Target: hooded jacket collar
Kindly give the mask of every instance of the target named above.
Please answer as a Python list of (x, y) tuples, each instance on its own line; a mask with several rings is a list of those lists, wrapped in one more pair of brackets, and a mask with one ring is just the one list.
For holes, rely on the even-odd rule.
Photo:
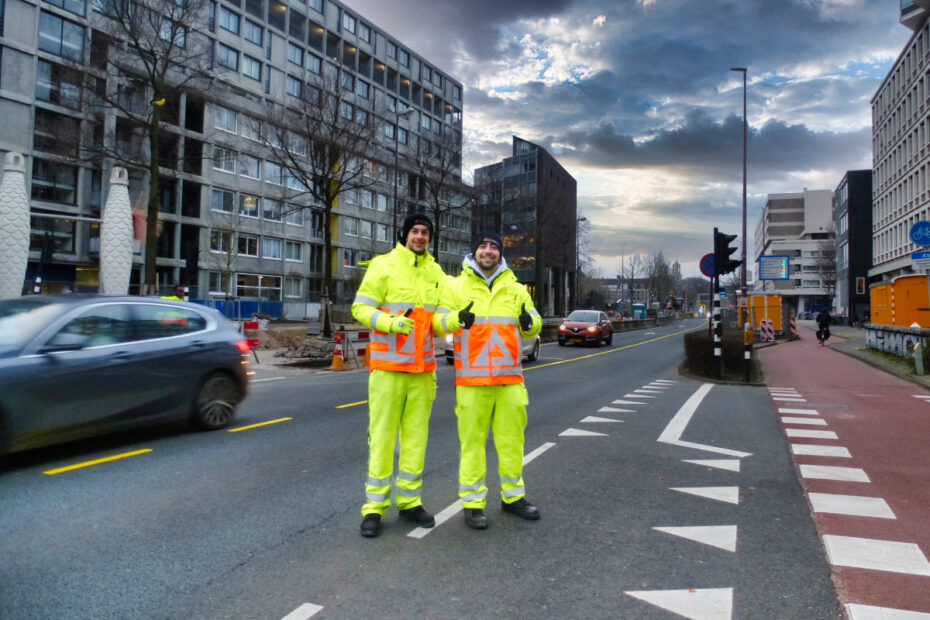
[(398, 241), (393, 251), (397, 254), (397, 256), (407, 264), (418, 266), (424, 264), (424, 261), (432, 263), (433, 259), (428, 249), (421, 255), (416, 254), (405, 246), (405, 245)]

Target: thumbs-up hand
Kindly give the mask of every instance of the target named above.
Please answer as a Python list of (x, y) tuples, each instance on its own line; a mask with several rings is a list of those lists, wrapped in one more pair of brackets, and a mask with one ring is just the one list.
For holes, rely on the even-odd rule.
[(413, 321), (408, 318), (412, 312), (412, 309), (408, 309), (404, 314), (396, 316), (392, 321), (390, 328), (391, 333), (398, 333), (407, 335), (411, 332), (413, 325)]
[(532, 318), (530, 314), (525, 310), (525, 303), (521, 305), (521, 313), (519, 316), (519, 321), (521, 330), (525, 332), (530, 330), (532, 326)]
[(458, 315), (459, 323), (463, 329), (469, 329), (473, 325), (476, 315), (470, 311), (475, 301), (471, 301), (466, 307), (459, 311)]

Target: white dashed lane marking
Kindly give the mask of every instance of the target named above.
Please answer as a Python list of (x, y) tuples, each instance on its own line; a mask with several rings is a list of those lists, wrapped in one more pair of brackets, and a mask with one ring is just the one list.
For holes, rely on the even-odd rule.
[(804, 429), (786, 428), (785, 432), (788, 437), (807, 438), (830, 439), (838, 439), (837, 435), (832, 431), (824, 431)]
[(924, 576), (930, 576), (930, 563), (916, 544), (900, 542), (831, 535), (824, 535), (823, 537), (828, 559), (833, 565), (884, 571)]
[(820, 493), (807, 493), (815, 512), (890, 519), (897, 519), (884, 499), (875, 497), (856, 496)]
[(826, 426), (827, 424), (824, 420), (817, 418), (808, 418), (786, 417), (781, 418), (782, 423), (787, 424), (816, 425), (814, 426)]
[(808, 415), (819, 415), (819, 412), (817, 410), (809, 409), (787, 408), (779, 408), (778, 411), (781, 414)]
[(791, 450), (794, 455), (815, 456), (820, 456), (840, 458), (851, 458), (851, 455), (846, 447), (838, 446), (830, 446), (815, 444), (791, 444)]
[(851, 603), (845, 606), (849, 620), (930, 620), (930, 613), (903, 610), (881, 607)]
[(309, 603), (305, 603), (291, 612), (281, 620), (306, 620), (312, 617), (324, 608), (321, 606)]
[(809, 479), (818, 479), (848, 482), (860, 482), (869, 483), (870, 480), (865, 471), (859, 468), (833, 466), (800, 464), (799, 466), (801, 477)]

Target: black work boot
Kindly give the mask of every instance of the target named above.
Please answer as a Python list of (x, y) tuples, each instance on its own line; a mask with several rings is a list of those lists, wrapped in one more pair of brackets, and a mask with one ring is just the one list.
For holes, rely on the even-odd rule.
[(466, 525), (474, 529), (486, 529), (488, 526), (488, 520), (483, 509), (477, 508), (474, 509), (470, 508), (465, 508), (464, 513)]
[(524, 519), (531, 520), (536, 520), (540, 518), (540, 513), (537, 507), (531, 504), (525, 499), (525, 498), (521, 498), (513, 503), (507, 503), (502, 500), (502, 510), (516, 515)]
[(399, 517), (404, 520), (415, 522), (418, 527), (427, 528), (432, 528), (435, 524), (435, 520), (433, 516), (424, 509), (422, 505), (419, 505), (412, 508), (404, 509), (399, 509)]
[(365, 514), (359, 530), (363, 537), (377, 537), (382, 531), (381, 515), (375, 513)]

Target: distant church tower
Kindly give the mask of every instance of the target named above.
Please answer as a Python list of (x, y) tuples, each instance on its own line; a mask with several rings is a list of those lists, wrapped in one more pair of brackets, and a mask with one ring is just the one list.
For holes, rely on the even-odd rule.
[(672, 266), (672, 277), (675, 279), (681, 279), (681, 272), (680, 263), (676, 260)]

